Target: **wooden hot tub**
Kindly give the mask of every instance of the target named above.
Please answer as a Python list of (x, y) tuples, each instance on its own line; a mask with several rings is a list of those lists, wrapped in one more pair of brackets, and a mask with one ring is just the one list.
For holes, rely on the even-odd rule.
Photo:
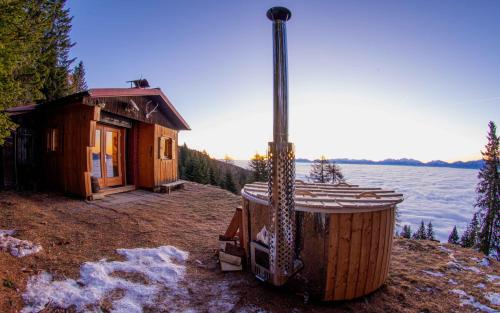
[[(396, 204), (403, 200), (403, 196), (392, 191), (375, 188), (361, 188), (357, 186), (342, 184), (338, 185), (305, 183), (298, 181), (296, 185), (295, 208), (297, 218), (296, 237), (296, 252), (304, 267), (294, 276), (293, 281), (299, 281), (301, 286), (314, 297), (327, 301), (334, 300), (347, 300), (365, 295), (379, 288), (385, 281), (388, 275), (394, 229)], [(263, 228), (269, 229), (270, 219), (267, 189), (267, 183), (253, 183), (245, 186), (242, 190), (243, 203), (242, 220), (242, 231), (243, 245), (246, 255), (250, 257), (252, 242), (259, 242), (263, 247), (265, 244), (256, 237), (259, 231), (261, 240)]]

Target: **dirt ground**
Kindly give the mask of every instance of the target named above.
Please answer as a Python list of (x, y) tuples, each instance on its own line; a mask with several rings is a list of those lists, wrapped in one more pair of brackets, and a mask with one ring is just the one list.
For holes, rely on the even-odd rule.
[[(37, 254), (18, 259), (4, 252), (0, 252), (0, 312), (19, 312), (24, 306), (22, 295), (29, 277), (43, 271), (53, 274), (56, 279), (78, 278), (80, 265), (85, 262), (103, 259), (116, 260), (122, 259), (114, 250), (122, 248), (154, 247), (172, 245), (190, 253), (187, 263), (186, 286), (190, 294), (189, 307), (198, 312), (457, 312), (477, 312), (469, 305), (461, 306), (458, 294), (451, 293), (451, 289), (460, 289), (494, 310), (500, 310), (500, 306), (495, 306), (485, 298), (486, 291), (500, 293), (499, 281), (489, 281), (486, 275), (500, 275), (500, 264), (494, 260), (490, 266), (480, 266), (474, 257), (481, 259), (481, 255), (471, 250), (445, 245), (446, 249), (434, 242), (397, 239), (394, 243), (390, 274), (387, 283), (377, 291), (365, 297), (349, 302), (322, 303), (312, 300), (304, 304), (304, 297), (286, 288), (276, 288), (260, 283), (249, 272), (222, 273), (216, 263), (215, 251), (218, 245), (218, 234), (223, 233), (240, 201), (239, 197), (218, 188), (188, 183), (185, 189), (169, 194), (157, 194), (139, 190), (129, 193), (110, 196), (102, 200), (87, 202), (51, 193), (28, 193), (0, 192), (0, 229), (17, 229), (17, 237), (42, 245), (43, 250)], [(471, 266), (480, 269), (480, 273), (468, 270), (450, 268), (450, 262), (452, 258), (464, 266)], [(163, 305), (145, 309), (146, 312), (171, 312), (179, 309)], [(42, 312), (72, 312), (72, 309), (47, 308)], [(183, 306), (186, 302), (178, 301), (170, 305)], [(423, 271), (443, 274), (435, 276), (427, 274)], [(477, 284), (484, 284), (484, 289), (478, 288)], [(217, 301), (218, 306), (210, 306)]]

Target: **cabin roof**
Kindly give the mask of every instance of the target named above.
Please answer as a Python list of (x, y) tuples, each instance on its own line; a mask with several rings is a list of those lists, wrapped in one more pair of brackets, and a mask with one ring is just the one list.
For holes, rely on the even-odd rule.
[(163, 105), (171, 114), (177, 124), (181, 130), (190, 130), (189, 126), (185, 120), (175, 108), (165, 94), (161, 90), (160, 88), (95, 88), (94, 89), (90, 89), (86, 92), (92, 99), (96, 99), (110, 97), (121, 97), (144, 96), (152, 96), (160, 99)]
[(4, 110), (11, 116), (30, 112), (36, 109), (56, 105), (62, 105), (72, 103), (76, 100), (80, 100), (84, 98), (97, 99), (123, 97), (153, 97), (160, 102), (164, 110), (168, 113), (168, 117), (171, 118), (179, 130), (189, 130), (191, 129), (185, 120), (175, 108), (165, 94), (158, 88), (94, 88), (88, 90), (70, 95), (53, 101), (40, 104), (33, 104), (15, 107)]

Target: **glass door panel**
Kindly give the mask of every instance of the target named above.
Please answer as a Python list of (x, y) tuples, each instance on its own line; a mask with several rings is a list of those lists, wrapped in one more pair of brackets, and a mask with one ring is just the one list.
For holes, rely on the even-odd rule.
[(95, 146), (91, 149), (92, 161), (92, 176), (98, 178), (98, 181), (101, 188), (116, 186), (124, 184), (122, 169), (123, 148), (124, 144), (124, 132), (122, 129), (100, 124), (98, 124), (96, 128), (95, 136)]
[(112, 131), (106, 130), (105, 149), (106, 176), (110, 178), (119, 176), (119, 136), (117, 131)]
[(92, 146), (92, 176), (97, 178), (101, 178), (103, 177), (102, 173), (101, 164), (101, 130), (97, 128), (95, 135), (95, 144), (93, 148)]

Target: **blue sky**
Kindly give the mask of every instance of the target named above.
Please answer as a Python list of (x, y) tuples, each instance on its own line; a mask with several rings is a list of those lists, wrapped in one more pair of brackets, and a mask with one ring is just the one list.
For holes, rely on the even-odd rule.
[(181, 132), (180, 142), (200, 150), (205, 149), (216, 158), (229, 154), (238, 159), (249, 159), (256, 151), (263, 153), (272, 137), (272, 58), (271, 23), (265, 16), (267, 9), (275, 5), (286, 5), (293, 13), (287, 26), (288, 34), (290, 93), (290, 140), (296, 144), (297, 156), (311, 158), (320, 156), (376, 159), (409, 157), (426, 161), (435, 159), (464, 160), (477, 158), (484, 144), (488, 120), (500, 121), (500, 1), (160, 1), (70, 1), (68, 5), (74, 18), (71, 37), (77, 43), (71, 54), (86, 65), (88, 87), (127, 87), (126, 81), (142, 76), (148, 79), (152, 87), (161, 87), (193, 129), (189, 132)]

